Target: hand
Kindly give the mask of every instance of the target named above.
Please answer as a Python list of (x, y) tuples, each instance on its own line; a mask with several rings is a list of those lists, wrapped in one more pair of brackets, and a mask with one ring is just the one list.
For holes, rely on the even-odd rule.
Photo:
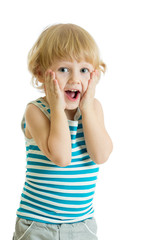
[(91, 108), (92, 107), (93, 107), (94, 98), (95, 94), (95, 91), (96, 85), (99, 79), (100, 73), (98, 70), (96, 70), (91, 73), (91, 77), (88, 83), (88, 85), (87, 89), (81, 99), (79, 107), (81, 111), (82, 112)]
[(55, 77), (55, 73), (51, 70), (47, 70), (45, 74), (45, 87), (46, 97), (48, 102), (50, 106), (50, 108), (59, 109), (65, 109), (65, 105), (66, 105), (61, 91), (59, 86), (58, 82)]

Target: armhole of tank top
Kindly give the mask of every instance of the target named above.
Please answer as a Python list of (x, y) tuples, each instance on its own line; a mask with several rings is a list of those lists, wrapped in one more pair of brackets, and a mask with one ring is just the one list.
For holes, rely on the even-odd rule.
[[(50, 121), (50, 115), (48, 111), (46, 110), (48, 110), (44, 102), (40, 100), (43, 98), (40, 98), (34, 101), (29, 102), (27, 105), (28, 106), (29, 104), (33, 104), (39, 108), (45, 115)], [(25, 113), (24, 113), (21, 123), (21, 128), (24, 134), (25, 140), (29, 141), (33, 141), (33, 138), (30, 138), (32, 139), (26, 137), (25, 133), (26, 125), (25, 117)]]
[(50, 121), (50, 113), (47, 111), (49, 110), (46, 105), (43, 99), (44, 98), (38, 98), (37, 100), (29, 102), (27, 105), (32, 104), (33, 104), (39, 108), (45, 115)]

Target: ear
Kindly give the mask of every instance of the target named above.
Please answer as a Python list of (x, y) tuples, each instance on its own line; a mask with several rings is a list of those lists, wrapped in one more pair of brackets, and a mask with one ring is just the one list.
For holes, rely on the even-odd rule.
[(43, 73), (41, 69), (39, 68), (41, 67), (38, 67), (36, 72), (36, 76), (39, 82), (44, 83)]

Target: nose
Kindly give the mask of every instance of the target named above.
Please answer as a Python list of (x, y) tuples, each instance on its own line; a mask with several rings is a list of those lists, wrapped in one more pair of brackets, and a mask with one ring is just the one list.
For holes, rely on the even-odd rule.
[(81, 82), (80, 78), (80, 74), (76, 71), (72, 71), (69, 76), (69, 78), (68, 82), (71, 84), (79, 84)]

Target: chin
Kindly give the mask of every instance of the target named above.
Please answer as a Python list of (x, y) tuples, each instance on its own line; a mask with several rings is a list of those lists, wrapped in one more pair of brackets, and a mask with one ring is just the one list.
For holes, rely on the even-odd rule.
[(79, 104), (72, 104), (74, 105), (69, 104), (69, 106), (67, 103), (65, 110), (76, 110), (79, 106)]

